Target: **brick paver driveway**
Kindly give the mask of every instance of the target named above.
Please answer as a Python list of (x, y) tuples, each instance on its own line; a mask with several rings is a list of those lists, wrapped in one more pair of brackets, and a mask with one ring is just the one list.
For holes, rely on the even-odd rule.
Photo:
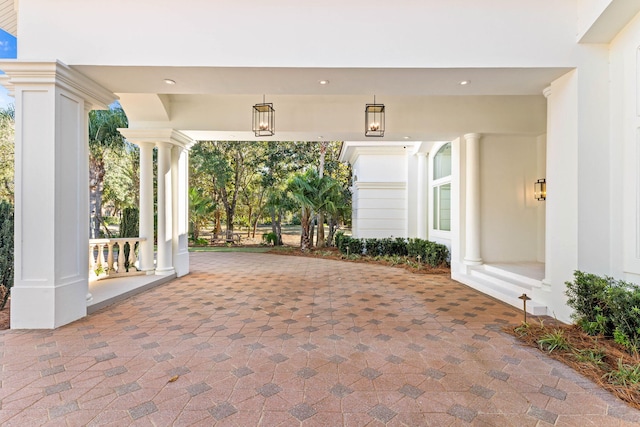
[(0, 421), (5, 426), (65, 425), (133, 425), (332, 426), (397, 425), (420, 426), (484, 425), (491, 426), (631, 426), (640, 421), (639, 411), (632, 410), (566, 367), (520, 345), (499, 330), (506, 324), (520, 322), (520, 312), (444, 277), (413, 275), (400, 269), (325, 260), (244, 253), (198, 253), (191, 256), (192, 273), (54, 331), (6, 331), (0, 334), (2, 374)]

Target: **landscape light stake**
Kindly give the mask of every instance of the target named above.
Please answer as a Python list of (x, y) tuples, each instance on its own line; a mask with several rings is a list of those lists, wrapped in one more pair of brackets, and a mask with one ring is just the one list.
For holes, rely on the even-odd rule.
[(527, 322), (527, 311), (526, 309), (527, 301), (532, 299), (528, 297), (526, 293), (524, 293), (519, 297), (518, 298), (523, 300), (524, 319), (524, 323), (526, 324)]

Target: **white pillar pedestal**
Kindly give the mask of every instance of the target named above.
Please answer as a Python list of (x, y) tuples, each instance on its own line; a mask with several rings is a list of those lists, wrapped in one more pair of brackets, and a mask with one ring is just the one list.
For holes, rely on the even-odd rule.
[(480, 245), (480, 141), (481, 135), (476, 133), (471, 133), (464, 135), (466, 143), (466, 191), (465, 200), (466, 204), (465, 219), (465, 252), (464, 263), (467, 265), (477, 265), (482, 264)]
[(11, 306), (11, 329), (47, 329), (61, 326), (86, 316), (88, 291), (89, 188), (88, 165), (88, 111), (95, 107), (104, 108), (116, 98), (112, 93), (60, 62), (29, 62), (7, 61), (0, 65), (8, 76), (3, 82), (15, 95), (16, 151), (15, 204), (15, 275)]
[(427, 239), (427, 215), (426, 192), (427, 184), (426, 161), (426, 153), (420, 152), (416, 154), (418, 155), (417, 191), (417, 237), (421, 239)]
[(140, 153), (140, 202), (139, 233), (141, 238), (147, 239), (140, 243), (139, 258), (140, 269), (148, 274), (153, 274), (155, 270), (154, 257), (154, 197), (153, 174), (153, 152), (154, 144), (147, 142), (138, 142)]

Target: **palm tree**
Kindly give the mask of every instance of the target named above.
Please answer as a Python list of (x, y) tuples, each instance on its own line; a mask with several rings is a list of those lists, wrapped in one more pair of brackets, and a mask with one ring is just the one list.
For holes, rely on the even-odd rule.
[(189, 201), (190, 221), (192, 236), (195, 243), (199, 237), (200, 231), (212, 218), (214, 212), (216, 211), (217, 207), (214, 201), (209, 197), (203, 195), (196, 188), (191, 188), (189, 191)]
[(336, 201), (335, 197), (338, 184), (334, 179), (328, 176), (320, 177), (315, 169), (308, 169), (305, 173), (294, 175), (289, 182), (288, 189), (292, 197), (297, 203), (301, 210), (301, 250), (306, 251), (312, 246), (310, 231), (314, 211), (324, 213), (332, 212), (336, 210)]
[(99, 236), (100, 224), (103, 222), (102, 217), (102, 194), (104, 189), (105, 165), (105, 154), (110, 150), (123, 150), (125, 146), (125, 140), (118, 130), (120, 128), (124, 128), (128, 127), (128, 120), (122, 108), (118, 105), (108, 110), (92, 110), (89, 114), (89, 163), (90, 185), (90, 200), (95, 218), (93, 225), (92, 235), (97, 238)]

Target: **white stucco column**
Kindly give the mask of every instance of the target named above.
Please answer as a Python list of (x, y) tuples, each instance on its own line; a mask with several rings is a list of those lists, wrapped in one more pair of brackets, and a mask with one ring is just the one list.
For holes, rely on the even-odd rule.
[(154, 144), (149, 142), (137, 142), (140, 150), (140, 195), (139, 228), (140, 237), (147, 239), (140, 243), (139, 257), (140, 263), (140, 269), (148, 274), (153, 274), (155, 269), (154, 262), (154, 196), (153, 173), (153, 152)]
[(427, 217), (426, 192), (427, 184), (426, 161), (426, 153), (422, 152), (418, 152), (417, 155), (418, 159), (417, 172), (417, 237), (421, 239), (427, 239)]
[(466, 204), (465, 219), (465, 252), (464, 263), (467, 265), (478, 265), (483, 263), (480, 252), (480, 141), (481, 135), (476, 133), (464, 134), (466, 145), (466, 191), (465, 200)]
[(172, 212), (172, 244), (173, 264), (177, 276), (180, 277), (189, 273), (188, 234), (188, 218), (189, 206), (188, 191), (189, 187), (188, 178), (188, 149), (178, 146), (173, 146), (171, 163), (172, 181), (172, 199), (173, 197)]
[(172, 186), (171, 157), (172, 145), (167, 142), (158, 142), (157, 145), (158, 150), (157, 155), (157, 208), (157, 259), (156, 272), (162, 274), (170, 274), (174, 272), (172, 250), (173, 227)]
[(88, 151), (88, 111), (93, 108), (104, 108), (116, 98), (112, 93), (60, 62), (29, 62), (7, 61), (0, 64), (7, 76), (2, 82), (15, 96), (15, 259), (15, 273), (11, 307), (11, 329), (46, 329), (59, 327), (85, 316), (87, 312), (88, 282), (89, 198)]

